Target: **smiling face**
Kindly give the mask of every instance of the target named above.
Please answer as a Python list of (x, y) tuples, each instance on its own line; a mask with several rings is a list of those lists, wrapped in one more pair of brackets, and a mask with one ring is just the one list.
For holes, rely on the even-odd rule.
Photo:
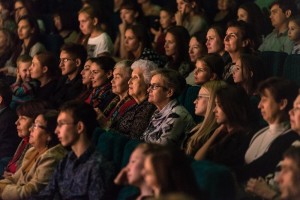
[(208, 53), (219, 53), (224, 50), (223, 38), (220, 38), (220, 37), (217, 33), (213, 28), (210, 28), (207, 33), (206, 38), (207, 39), (206, 44), (208, 51)]
[(92, 87), (95, 88), (100, 87), (107, 83), (109, 80), (110, 75), (111, 77), (111, 71), (110, 73), (106, 73), (97, 63), (93, 62), (90, 68), (91, 74), (90, 78), (92, 83)]
[(195, 114), (198, 116), (205, 116), (205, 115), (207, 108), (210, 96), (209, 92), (206, 88), (202, 87), (200, 88), (202, 89), (200, 89), (197, 97), (195, 101), (194, 100), (195, 108)]
[(29, 136), (30, 132), (29, 129), (31, 126), (33, 122), (33, 119), (29, 117), (23, 115), (19, 115), (18, 118), (19, 119), (15, 122), (17, 129), (18, 135), (20, 138), (24, 138)]
[(293, 108), (289, 111), (290, 119), (291, 128), (295, 131), (300, 135), (300, 95), (298, 95), (293, 104)]
[(85, 85), (90, 85), (91, 83), (91, 78), (90, 80), (91, 72), (90, 68), (92, 63), (91, 60), (87, 60), (84, 66), (84, 67), (81, 72), (82, 80), (82, 84)]
[(130, 76), (128, 76), (128, 74), (125, 68), (121, 67), (118, 67), (114, 69), (113, 74), (113, 78), (111, 82), (112, 84), (112, 92), (118, 95), (119, 95), (123, 96), (127, 94), (128, 90), (128, 83)]

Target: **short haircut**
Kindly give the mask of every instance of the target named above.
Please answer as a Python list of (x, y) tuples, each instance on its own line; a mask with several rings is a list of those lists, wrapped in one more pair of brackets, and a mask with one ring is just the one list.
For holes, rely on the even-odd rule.
[(273, 2), (269, 7), (270, 10), (273, 6), (278, 5), (281, 9), (283, 13), (287, 11), (288, 10), (292, 11), (291, 12), (291, 16), (296, 15), (297, 11), (297, 5), (296, 5), (294, 0), (277, 0)]
[(135, 68), (139, 68), (143, 71), (143, 75), (145, 83), (148, 85), (150, 84), (151, 76), (151, 71), (152, 71), (158, 68), (157, 64), (152, 61), (140, 59), (136, 61), (131, 65), (131, 69), (134, 70)]
[(55, 131), (57, 124), (58, 111), (56, 110), (50, 109), (52, 110), (46, 110), (42, 113), (39, 115), (42, 115), (43, 119), (47, 122), (46, 129), (47, 133), (50, 135), (51, 139), (48, 144), (49, 149), (50, 148), (60, 143), (59, 142), (57, 135), (56, 136)]
[(17, 63), (17, 67), (19, 67), (19, 64), (18, 66), (19, 62), (26, 63), (32, 62), (32, 57), (26, 54), (24, 54), (19, 56), (18, 57), (16, 61)]
[(114, 59), (112, 57), (108, 56), (102, 56), (93, 58), (90, 59), (92, 63), (95, 63), (105, 72), (113, 71), (114, 67), (116, 63)]
[(74, 121), (74, 123), (76, 123), (80, 121), (83, 123), (86, 131), (86, 135), (88, 139), (92, 139), (92, 135), (94, 130), (97, 126), (98, 125), (97, 120), (97, 116), (95, 111), (92, 106), (84, 102), (76, 100), (72, 100), (72, 101), (65, 102), (60, 108), (60, 112), (65, 112), (70, 114)]
[(292, 108), (294, 100), (295, 100), (298, 94), (298, 90), (299, 88), (296, 83), (290, 80), (283, 78), (275, 77), (271, 77), (264, 81), (259, 84), (258, 89), (259, 93), (263, 95), (265, 94), (265, 90), (269, 90), (274, 99), (278, 104), (282, 99), (287, 99), (287, 105), (284, 112), (288, 113), (291, 108)]
[(50, 107), (48, 103), (44, 101), (38, 100), (29, 100), (31, 101), (27, 101), (18, 106), (16, 110), (17, 114), (17, 115), (21, 116), (25, 116), (33, 119), (34, 120), (39, 114), (43, 113), (46, 109)]
[(4, 81), (2, 80), (0, 80), (0, 96), (1, 96), (3, 101), (2, 105), (7, 106), (9, 106), (10, 102), (11, 104), (12, 96), (12, 92), (9, 85)]
[(222, 57), (219, 54), (215, 53), (210, 53), (202, 57), (197, 59), (197, 61), (203, 61), (207, 66), (210, 69), (211, 73), (215, 73), (217, 77), (218, 80), (222, 79), (222, 76), (224, 69), (225, 64)]
[(84, 46), (80, 44), (72, 43), (66, 43), (61, 47), (60, 51), (64, 51), (68, 53), (72, 58), (73, 59), (80, 59), (81, 63), (81, 67), (83, 67), (85, 62), (87, 58), (87, 52)]

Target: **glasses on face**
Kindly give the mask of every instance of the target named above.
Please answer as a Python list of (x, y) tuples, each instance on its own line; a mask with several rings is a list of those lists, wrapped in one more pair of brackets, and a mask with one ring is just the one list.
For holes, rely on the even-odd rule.
[(44, 126), (36, 123), (33, 123), (30, 128), (33, 130), (38, 129), (36, 128), (40, 128), (45, 130), (48, 128)]
[(60, 58), (59, 61), (59, 63), (65, 63), (69, 61), (74, 61), (74, 59), (66, 58)]
[(207, 94), (199, 94), (196, 98), (196, 100), (199, 100), (205, 98), (209, 98), (211, 97)]
[(166, 87), (154, 84), (150, 84), (149, 88), (147, 89), (152, 90), (157, 90), (158, 88), (162, 88), (166, 90), (168, 89)]
[(68, 122), (58, 122), (57, 124), (57, 128), (60, 128), (65, 125), (73, 125), (76, 123)]

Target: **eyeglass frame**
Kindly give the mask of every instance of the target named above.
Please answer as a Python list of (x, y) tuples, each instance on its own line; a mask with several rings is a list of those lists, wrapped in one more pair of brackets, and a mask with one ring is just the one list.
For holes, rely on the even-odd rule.
[(210, 95), (203, 94), (199, 94), (196, 98), (195, 100), (197, 100), (197, 101), (201, 99), (202, 98), (208, 98), (209, 100), (210, 96)]
[(154, 91), (152, 90), (157, 90), (159, 88), (163, 88), (164, 90), (168, 90), (168, 88), (164, 86), (162, 86), (155, 84), (150, 84), (148, 88), (149, 90)]
[(34, 130), (38, 128), (40, 128), (46, 131), (47, 131), (47, 127), (36, 123), (34, 121), (30, 127), (30, 129)]

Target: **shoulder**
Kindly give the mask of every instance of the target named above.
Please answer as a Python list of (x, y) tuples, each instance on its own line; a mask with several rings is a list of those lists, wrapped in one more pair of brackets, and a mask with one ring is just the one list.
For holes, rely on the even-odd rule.
[(60, 159), (66, 155), (67, 154), (67, 150), (59, 144), (60, 145), (57, 145), (49, 149), (45, 152), (44, 153), (42, 156), (42, 158), (53, 157), (60, 158)]

